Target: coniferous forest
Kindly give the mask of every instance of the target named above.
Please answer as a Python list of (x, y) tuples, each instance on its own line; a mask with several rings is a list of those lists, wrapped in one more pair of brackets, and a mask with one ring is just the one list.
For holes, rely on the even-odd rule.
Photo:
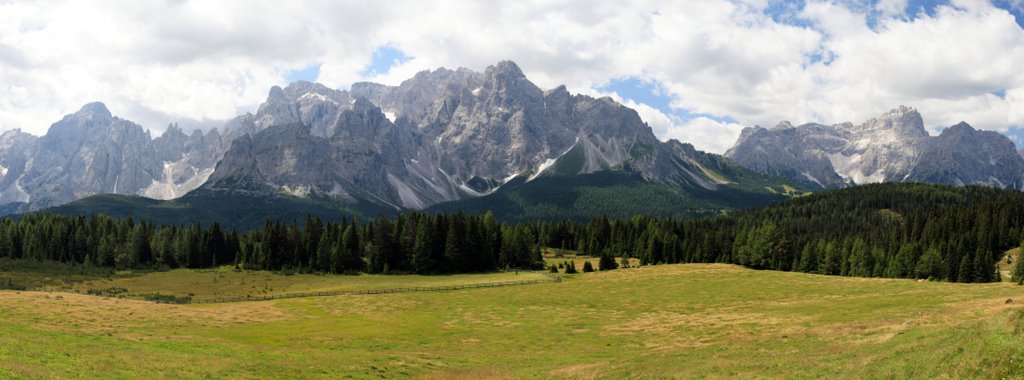
[(232, 264), (242, 268), (327, 273), (408, 273), (431, 274), (493, 271), (502, 268), (542, 268), (541, 247), (576, 251), (605, 259), (620, 257), (638, 257), (642, 265), (669, 263), (734, 263), (752, 268), (864, 277), (921, 278), (960, 282), (987, 282), (999, 280), (995, 265), (1006, 249), (1020, 245), (1024, 235), (1024, 193), (978, 186), (952, 187), (918, 184), (878, 184), (816, 194), (765, 207), (707, 218), (687, 220), (636, 217), (626, 220), (593, 219), (588, 223), (539, 221), (519, 224), (500, 223), (491, 213), (480, 215), (414, 213), (368, 221), (324, 222), (313, 217), (300, 222), (269, 221), (259, 230), (240, 232), (214, 225), (160, 226), (132, 220), (103, 217), (68, 217), (49, 214), (32, 214), (0, 222), (0, 258), (46, 260), (120, 268), (202, 268)]

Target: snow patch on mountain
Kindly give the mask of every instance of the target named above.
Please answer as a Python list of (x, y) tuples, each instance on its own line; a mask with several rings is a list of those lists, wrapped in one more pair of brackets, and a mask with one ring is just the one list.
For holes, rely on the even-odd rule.
[(310, 92), (305, 94), (298, 98), (299, 101), (310, 101), (310, 100), (333, 104), (337, 105), (338, 102), (324, 95), (318, 93), (314, 93)]
[[(205, 183), (214, 170), (214, 168), (208, 168), (200, 169), (190, 165), (187, 157), (175, 162), (164, 161), (163, 166), (163, 175), (159, 180), (155, 179), (150, 185), (140, 190), (139, 195), (150, 198), (164, 200), (172, 199), (180, 197)], [(181, 183), (176, 183), (175, 178), (180, 178), (183, 177), (188, 179)]]
[(574, 143), (567, 149), (556, 157), (547, 159), (541, 163), (537, 170), (526, 180), (529, 182), (535, 179), (542, 174), (549, 168), (554, 165), (557, 161), (571, 151), (580, 141), (579, 137), (576, 137)]

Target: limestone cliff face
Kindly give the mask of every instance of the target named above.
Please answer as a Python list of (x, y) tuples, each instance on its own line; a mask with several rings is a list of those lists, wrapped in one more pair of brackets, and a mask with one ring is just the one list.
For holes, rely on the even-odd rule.
[(517, 176), (529, 181), (543, 175), (575, 175), (607, 170), (638, 172), (647, 180), (712, 191), (731, 182), (729, 173), (743, 169), (724, 157), (696, 151), (689, 144), (659, 141), (634, 110), (608, 99), (571, 94), (562, 86), (545, 91), (532, 84), (515, 63), (505, 60), (479, 73), (465, 69), (424, 71), (395, 87), (359, 82), (348, 91), (333, 91), (304, 81), (273, 90), (254, 118), (255, 132), (251, 139), (235, 140), (206, 187), (227, 190), (227, 183), (243, 176), (230, 173), (251, 173), (269, 191), (350, 201), (358, 199), (404, 208), (418, 209), (442, 202), (489, 194)]
[(795, 127), (785, 122), (771, 129), (757, 127), (745, 129), (736, 143), (725, 155), (757, 172), (785, 177), (811, 188), (833, 188), (856, 184), (912, 181), (954, 185), (981, 184), (1018, 189), (1022, 189), (1022, 174), (1024, 170), (1024, 160), (1014, 152), (1014, 146), (1008, 138), (998, 133), (978, 131), (964, 123), (948, 128), (939, 136), (932, 137), (925, 131), (921, 115), (912, 108), (902, 106), (859, 125), (848, 123), (832, 125), (808, 124)]
[(201, 185), (212, 172), (213, 166), (220, 157), (225, 146), (217, 129), (205, 134), (199, 130), (188, 137), (172, 124), (162, 136), (152, 139), (147, 131), (135, 123), (116, 117), (101, 103), (90, 103), (52, 125), (45, 136), (38, 137), (17, 131), (9, 131), (0, 136), (0, 204), (23, 203), (22, 209), (34, 210), (61, 204), (94, 194), (107, 193), (140, 195), (161, 199), (168, 199), (180, 196)]

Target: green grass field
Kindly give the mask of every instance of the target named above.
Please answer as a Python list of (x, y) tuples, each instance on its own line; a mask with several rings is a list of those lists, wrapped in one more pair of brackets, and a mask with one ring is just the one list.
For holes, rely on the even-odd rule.
[[(628, 377), (803, 378), (1024, 378), (1024, 288), (1007, 284), (960, 284), (835, 277), (744, 269), (727, 265), (664, 265), (568, 276), (565, 282), (447, 292), (325, 297), (204, 305), (170, 305), (70, 294), (0, 291), (0, 378), (467, 378), (624, 378)], [(168, 272), (137, 276), (133, 283), (155, 282)], [(370, 276), (357, 276), (345, 281), (384, 281)]]
[(229, 267), (222, 267), (217, 269), (203, 270), (181, 269), (137, 275), (121, 272), (118, 277), (79, 282), (67, 288), (81, 291), (94, 290), (102, 291), (113, 288), (125, 289), (127, 294), (162, 294), (180, 296), (191, 295), (199, 299), (208, 298), (258, 296), (283, 294), (348, 290), (360, 290), (459, 285), (517, 281), (542, 280), (548, 278), (541, 274), (528, 272), (507, 272), (480, 274), (465, 274), (441, 276), (399, 275), (394, 276), (362, 274), (354, 276), (303, 274), (283, 275), (265, 271), (236, 271)]
[[(597, 257), (576, 255), (569, 253), (571, 254), (566, 254), (561, 257), (550, 256), (544, 255), (545, 267), (561, 264), (567, 262), (574, 262), (576, 267), (577, 271), (582, 271), (584, 263), (589, 262), (596, 271), (599, 267), (599, 263), (600, 259)], [(629, 258), (630, 266), (640, 266), (640, 260), (636, 258)], [(564, 268), (559, 268), (559, 273), (564, 274), (565, 270)], [(621, 264), (621, 259), (616, 257), (616, 262)]]

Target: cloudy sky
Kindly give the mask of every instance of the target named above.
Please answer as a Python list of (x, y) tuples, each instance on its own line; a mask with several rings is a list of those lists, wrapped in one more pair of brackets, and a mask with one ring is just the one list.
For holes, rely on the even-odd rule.
[(662, 139), (675, 138), (719, 154), (730, 146), (743, 126), (814, 122), (860, 122), (901, 104), (918, 108), (932, 133), (962, 120), (980, 128), (1006, 132), (1023, 147), (1024, 97), (1024, 0), (898, 0), (794, 1), (760, 0), (639, 1), (376, 1), (66, 1), (27, 2), (0, 0), (0, 130), (19, 128), (35, 134), (44, 134), (49, 125), (91, 101), (104, 101), (113, 113), (159, 133), (172, 121), (191, 128), (216, 126), (235, 115), (254, 112), (271, 87), (302, 78), (342, 89), (364, 79), (395, 85), (419, 71), (441, 67), (465, 67), (480, 71), (502, 59), (514, 59), (534, 82), (545, 89), (565, 83), (572, 92), (612, 96), (636, 108)]

